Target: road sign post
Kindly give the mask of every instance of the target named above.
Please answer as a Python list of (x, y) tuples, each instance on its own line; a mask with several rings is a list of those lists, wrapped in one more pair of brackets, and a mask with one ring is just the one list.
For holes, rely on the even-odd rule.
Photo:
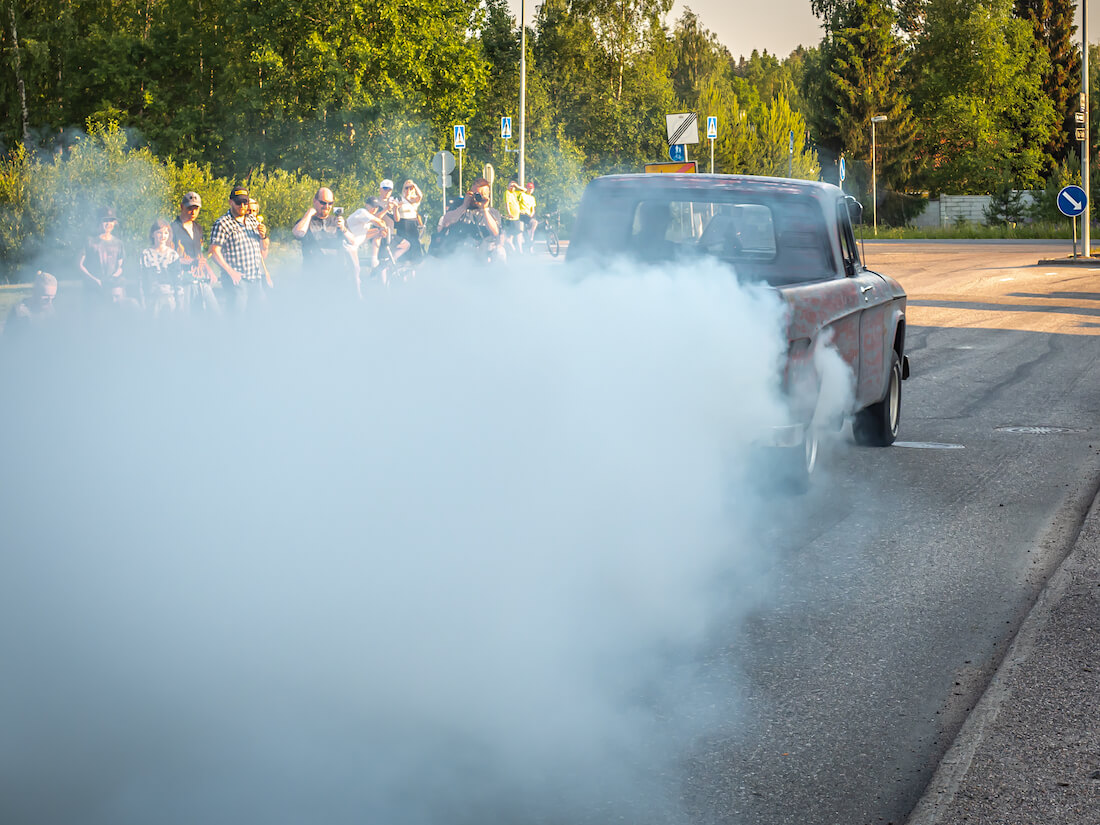
[[(1073, 256), (1077, 258), (1077, 243), (1076, 218), (1087, 213), (1088, 196), (1082, 186), (1068, 185), (1059, 191), (1056, 202), (1060, 212), (1070, 218), (1073, 224)], [(1082, 242), (1086, 241), (1088, 236), (1082, 231)], [(1088, 252), (1087, 248), (1082, 250), (1088, 258)]]
[(490, 188), (490, 202), (494, 201), (494, 191), (493, 189), (495, 177), (495, 170), (491, 163), (486, 163), (483, 167), (483, 171), (482, 176), (488, 181)]
[(789, 171), (788, 178), (793, 177), (793, 165), (794, 143), (794, 134), (793, 130), (790, 130), (789, 139)]
[(699, 142), (698, 131), (698, 118), (696, 113), (666, 114), (666, 122), (667, 136), (669, 145), (680, 144), (694, 144)]
[(454, 169), (455, 161), (454, 156), (450, 151), (443, 150), (434, 155), (431, 163), (433, 170), (439, 174), (439, 181), (443, 194), (443, 215), (447, 210), (447, 198), (446, 191), (451, 183), (451, 179), (450, 172)]
[(459, 151), (459, 189), (462, 189), (462, 151), (466, 146), (466, 128), (460, 124), (456, 124), (454, 128), (454, 148)]
[(714, 148), (717, 135), (717, 116), (707, 116), (707, 135), (710, 145), (710, 173), (714, 175)]

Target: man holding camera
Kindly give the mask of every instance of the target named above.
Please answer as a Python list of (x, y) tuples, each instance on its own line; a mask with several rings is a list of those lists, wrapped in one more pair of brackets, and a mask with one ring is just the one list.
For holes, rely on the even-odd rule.
[(317, 190), (310, 206), (292, 229), (292, 235), (301, 242), (303, 270), (308, 273), (315, 273), (330, 279), (342, 279), (352, 273), (352, 262), (348, 247), (357, 241), (347, 228), (342, 207), (334, 207), (334, 195), (330, 189), (323, 187)]
[(244, 311), (249, 302), (262, 300), (264, 275), (263, 251), (264, 239), (255, 217), (249, 213), (249, 190), (241, 185), (231, 190), (229, 210), (214, 223), (211, 231), (209, 252), (211, 258), (229, 275), (229, 282), (223, 282), (224, 293), (229, 304), (237, 311)]
[[(489, 182), (484, 178), (478, 178), (472, 185), (461, 204), (444, 215), (440, 222), (439, 229), (432, 243), (432, 254), (447, 253), (463, 245), (475, 246), (487, 254), (489, 259), (504, 259), (504, 251), (501, 241), (502, 216), (490, 203), (491, 191)], [(438, 240), (440, 247), (435, 248)]]

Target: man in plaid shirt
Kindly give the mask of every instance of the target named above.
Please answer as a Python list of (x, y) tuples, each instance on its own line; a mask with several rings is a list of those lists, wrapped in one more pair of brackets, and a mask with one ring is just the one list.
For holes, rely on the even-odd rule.
[(249, 209), (249, 191), (243, 187), (236, 187), (230, 192), (230, 209), (213, 224), (210, 239), (209, 254), (229, 276), (229, 282), (224, 283), (226, 296), (230, 304), (239, 311), (243, 311), (250, 300), (262, 300), (265, 266), (262, 253), (268, 239)]

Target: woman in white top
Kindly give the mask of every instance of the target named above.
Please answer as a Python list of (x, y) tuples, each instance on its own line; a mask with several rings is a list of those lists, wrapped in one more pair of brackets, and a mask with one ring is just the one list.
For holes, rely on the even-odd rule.
[(395, 237), (397, 242), (393, 250), (395, 260), (408, 253), (411, 261), (419, 261), (423, 255), (423, 249), (420, 243), (420, 237), (423, 221), (418, 213), (423, 196), (418, 186), (411, 179), (405, 181), (397, 207), (397, 221), (395, 225)]
[(183, 289), (181, 278), (180, 256), (170, 244), (172, 234), (170, 226), (164, 219), (156, 219), (150, 230), (150, 247), (143, 250), (140, 259), (143, 284), (146, 294), (150, 296), (154, 317), (164, 311), (173, 312), (181, 305)]

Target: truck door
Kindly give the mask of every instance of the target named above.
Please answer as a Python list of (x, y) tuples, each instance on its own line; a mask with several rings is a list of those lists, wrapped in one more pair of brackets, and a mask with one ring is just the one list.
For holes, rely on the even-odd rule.
[(891, 344), (888, 340), (887, 322), (891, 293), (884, 279), (863, 266), (854, 234), (847, 202), (841, 200), (838, 204), (838, 226), (844, 268), (858, 290), (860, 308), (859, 315), (859, 349), (856, 394), (856, 406), (861, 408), (881, 399), (885, 391), (890, 361), (888, 356)]

